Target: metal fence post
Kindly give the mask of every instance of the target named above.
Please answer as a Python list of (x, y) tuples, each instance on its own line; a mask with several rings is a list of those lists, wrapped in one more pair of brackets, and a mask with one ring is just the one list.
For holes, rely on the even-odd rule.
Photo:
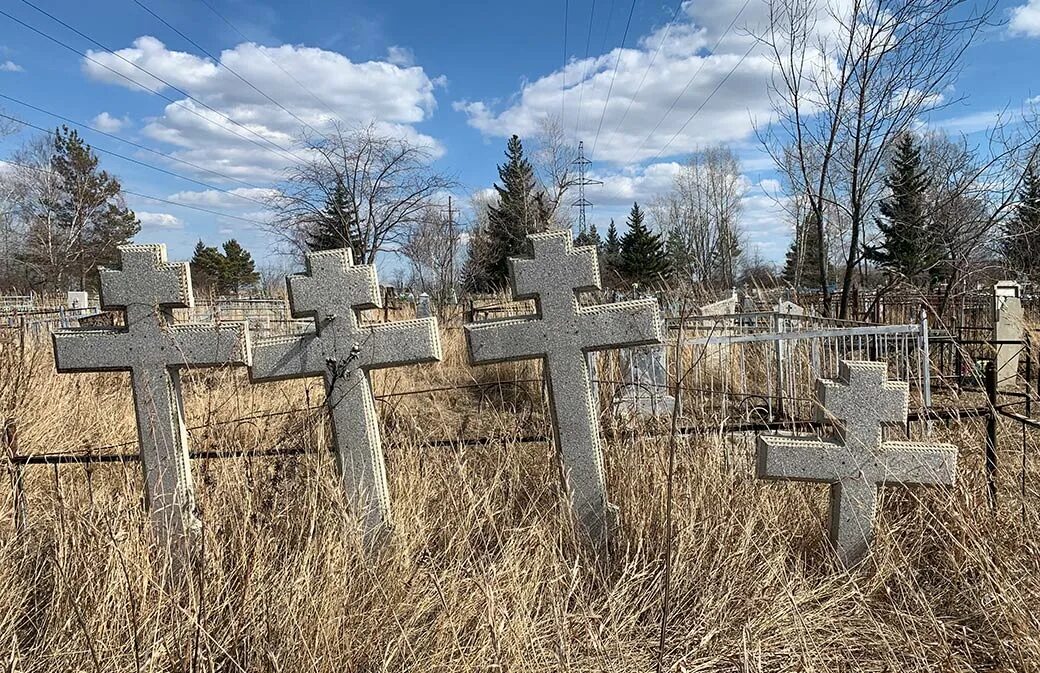
[(986, 392), (990, 407), (987, 419), (987, 426), (985, 462), (987, 485), (987, 495), (989, 504), (992, 510), (996, 508), (997, 486), (996, 482), (997, 462), (997, 429), (998, 412), (996, 407), (998, 402), (997, 387), (997, 374), (995, 360), (987, 362), (986, 373)]

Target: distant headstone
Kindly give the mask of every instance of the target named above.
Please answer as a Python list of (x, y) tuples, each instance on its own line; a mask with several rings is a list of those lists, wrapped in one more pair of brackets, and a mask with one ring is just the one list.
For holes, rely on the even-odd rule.
[[(994, 340), (1000, 342), (1022, 342), (1024, 337), (1024, 312), (1021, 299), (1021, 286), (1015, 281), (1000, 281), (994, 285)], [(995, 348), (996, 356), (997, 384), (999, 388), (1012, 387), (1016, 382), (1019, 364), (1024, 347), (1021, 343), (998, 343)]]
[(346, 494), (362, 522), (364, 535), (370, 545), (378, 541), (391, 522), (391, 507), (378, 423), (369, 377), (371, 370), (439, 360), (442, 355), (436, 320), (432, 318), (373, 324), (363, 324), (359, 311), (379, 307), (382, 299), (374, 266), (354, 265), (349, 248), (307, 253), (307, 273), (287, 277), (291, 311), (295, 318), (312, 317), (317, 331), (299, 336), (273, 338), (258, 342), (253, 352), (252, 381), (264, 381), (323, 376), (326, 384), (326, 403), (330, 412), (338, 461)]
[(885, 363), (842, 361), (838, 380), (819, 380), (819, 416), (834, 418), (838, 436), (836, 441), (786, 436), (759, 435), (757, 449), (757, 475), (760, 479), (807, 481), (831, 484), (830, 536), (839, 558), (846, 565), (856, 564), (867, 552), (872, 541), (879, 486), (912, 484), (953, 485), (956, 473), (957, 447), (946, 444), (929, 445), (898, 441), (882, 442), (882, 424), (905, 424), (908, 407), (908, 387), (906, 383), (887, 381)]
[(705, 316), (714, 315), (729, 315), (737, 313), (739, 302), (739, 297), (736, 289), (734, 287), (731, 296), (709, 304), (700, 307), (700, 314)]
[(198, 528), (182, 397), (180, 372), (186, 368), (246, 363), (248, 359), (248, 334), (243, 324), (172, 324), (172, 308), (190, 308), (194, 302), (188, 263), (168, 263), (164, 245), (129, 245), (119, 247), (122, 269), (100, 269), (101, 303), (105, 310), (124, 310), (126, 328), (58, 331), (54, 335), (54, 350), (58, 372), (130, 371), (140, 448), (149, 505), (160, 543), (182, 553), (191, 532)]
[(423, 291), (418, 297), (416, 305), (416, 312), (417, 318), (428, 318), (432, 316), (431, 298), (429, 294)]
[(795, 303), (785, 299), (778, 302), (775, 310), (778, 314), (785, 315), (792, 315), (801, 316), (805, 314), (804, 308)]
[(667, 374), (667, 348), (663, 345), (648, 345), (621, 350), (621, 366), (624, 383), (621, 393), (620, 406), (624, 410), (653, 415), (664, 415), (672, 412), (675, 400), (669, 393)]
[(607, 499), (596, 402), (593, 398), (586, 353), (618, 347), (662, 343), (663, 324), (655, 301), (646, 299), (594, 306), (580, 306), (576, 292), (596, 290), (601, 284), (595, 247), (573, 247), (570, 231), (554, 231), (529, 236), (535, 255), (529, 259), (510, 259), (514, 299), (536, 299), (538, 315), (466, 326), (471, 361), (476, 364), (532, 359), (543, 359), (551, 399), (554, 438), (564, 462), (564, 477), (577, 518), (596, 541), (604, 540), (613, 524), (614, 512)]
[(84, 291), (69, 291), (67, 294), (67, 308), (72, 309), (86, 309), (89, 305), (88, 293)]

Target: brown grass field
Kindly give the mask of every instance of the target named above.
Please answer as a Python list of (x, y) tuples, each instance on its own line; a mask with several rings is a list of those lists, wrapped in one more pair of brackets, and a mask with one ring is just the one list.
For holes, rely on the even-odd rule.
[[(621, 526), (605, 554), (592, 554), (576, 534), (559, 482), (555, 453), (545, 442), (514, 442), (516, 435), (546, 432), (537, 384), (527, 386), (537, 403), (516, 403), (514, 385), (497, 397), (472, 387), (380, 403), (394, 510), (394, 531), (386, 549), (367, 555), (338, 489), (322, 410), (228, 423), (224, 421), (322, 404), (320, 380), (252, 385), (240, 369), (191, 373), (184, 388), (193, 449), (306, 447), (303, 457), (202, 459), (192, 462), (204, 525), (199, 566), (176, 584), (165, 583), (160, 556), (151, 546), (138, 463), (26, 467), (27, 529), (15, 533), (12, 489), (0, 490), (0, 669), (14, 673), (60, 672), (275, 671), (324, 673), (394, 671), (652, 671), (660, 658), (668, 671), (1040, 671), (1040, 467), (1036, 437), (1002, 421), (998, 508), (988, 508), (982, 456), (984, 420), (937, 425), (936, 437), (962, 447), (956, 488), (886, 490), (872, 558), (853, 572), (838, 568), (826, 540), (827, 487), (763, 482), (753, 479), (753, 437), (710, 432), (679, 437), (675, 446), (670, 613), (660, 651), (669, 438), (655, 432), (613, 433), (605, 445), (609, 491), (621, 514)], [(0, 397), (6, 417), (17, 419), (21, 454), (97, 448), (136, 438), (127, 374), (55, 374), (48, 345), (20, 349), (8, 343), (3, 351)], [(458, 329), (444, 331), (446, 358), (440, 365), (395, 369), (375, 375), (376, 393), (538, 376), (533, 364), (469, 369)], [(428, 446), (430, 439), (492, 435), (497, 439), (477, 445)], [(134, 444), (105, 451), (134, 454)]]

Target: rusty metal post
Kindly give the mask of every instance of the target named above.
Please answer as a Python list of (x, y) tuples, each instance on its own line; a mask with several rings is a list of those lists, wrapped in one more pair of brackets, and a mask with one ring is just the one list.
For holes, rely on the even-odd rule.
[(995, 359), (987, 362), (986, 375), (986, 390), (990, 408), (987, 418), (987, 430), (985, 454), (985, 463), (988, 501), (992, 510), (996, 508), (997, 486), (996, 482), (997, 462), (997, 430), (998, 412), (996, 407), (998, 402), (997, 387), (997, 373)]
[(8, 458), (12, 489), (14, 525), (17, 534), (21, 535), (25, 533), (27, 519), (26, 514), (26, 505), (23, 479), (24, 475), (24, 465), (18, 461), (18, 438), (16, 421), (12, 418), (7, 418), (4, 423), (2, 439)]

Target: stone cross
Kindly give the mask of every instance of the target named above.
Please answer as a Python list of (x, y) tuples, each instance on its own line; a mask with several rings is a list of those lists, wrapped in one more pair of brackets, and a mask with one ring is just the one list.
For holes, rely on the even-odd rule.
[(391, 506), (377, 417), (369, 378), (371, 370), (440, 360), (442, 354), (436, 319), (428, 318), (366, 325), (361, 319), (360, 310), (380, 307), (382, 299), (374, 266), (354, 264), (349, 248), (307, 253), (307, 273), (288, 276), (287, 281), (291, 311), (295, 318), (313, 317), (317, 331), (300, 336), (282, 337), (259, 341), (253, 350), (252, 381), (265, 381), (324, 376), (326, 387), (326, 403), (330, 413), (339, 467), (346, 495), (361, 520), (366, 541), (371, 546), (379, 540), (391, 523)]
[(830, 536), (839, 558), (845, 565), (853, 565), (868, 552), (873, 533), (873, 522), (877, 506), (879, 486), (912, 484), (953, 485), (956, 473), (957, 447), (946, 444), (929, 445), (898, 441), (882, 442), (882, 425), (906, 423), (908, 388), (907, 383), (887, 381), (885, 363), (842, 360), (838, 380), (820, 380), (818, 385), (819, 417), (833, 417), (838, 433), (837, 441), (781, 436), (759, 436), (757, 446), (757, 475), (760, 479), (805, 481), (831, 484)]
[(124, 310), (126, 327), (59, 331), (53, 335), (56, 364), (58, 372), (130, 371), (147, 498), (159, 541), (177, 552), (184, 552), (198, 526), (182, 397), (180, 371), (184, 368), (248, 363), (249, 352), (248, 334), (243, 323), (173, 325), (171, 308), (192, 308), (193, 296), (188, 263), (168, 263), (164, 245), (120, 245), (121, 270), (100, 268), (101, 304), (105, 310)]
[(534, 251), (533, 259), (509, 259), (514, 299), (536, 299), (538, 313), (534, 316), (466, 325), (471, 361), (476, 364), (532, 359), (542, 359), (551, 399), (554, 439), (563, 460), (565, 482), (578, 520), (597, 541), (604, 539), (613, 524), (613, 511), (606, 494), (597, 405), (592, 393), (586, 353), (618, 347), (663, 343), (663, 324), (655, 299), (646, 299), (594, 306), (580, 306), (577, 293), (600, 288), (596, 247), (574, 247), (569, 231), (555, 231), (528, 236)]

